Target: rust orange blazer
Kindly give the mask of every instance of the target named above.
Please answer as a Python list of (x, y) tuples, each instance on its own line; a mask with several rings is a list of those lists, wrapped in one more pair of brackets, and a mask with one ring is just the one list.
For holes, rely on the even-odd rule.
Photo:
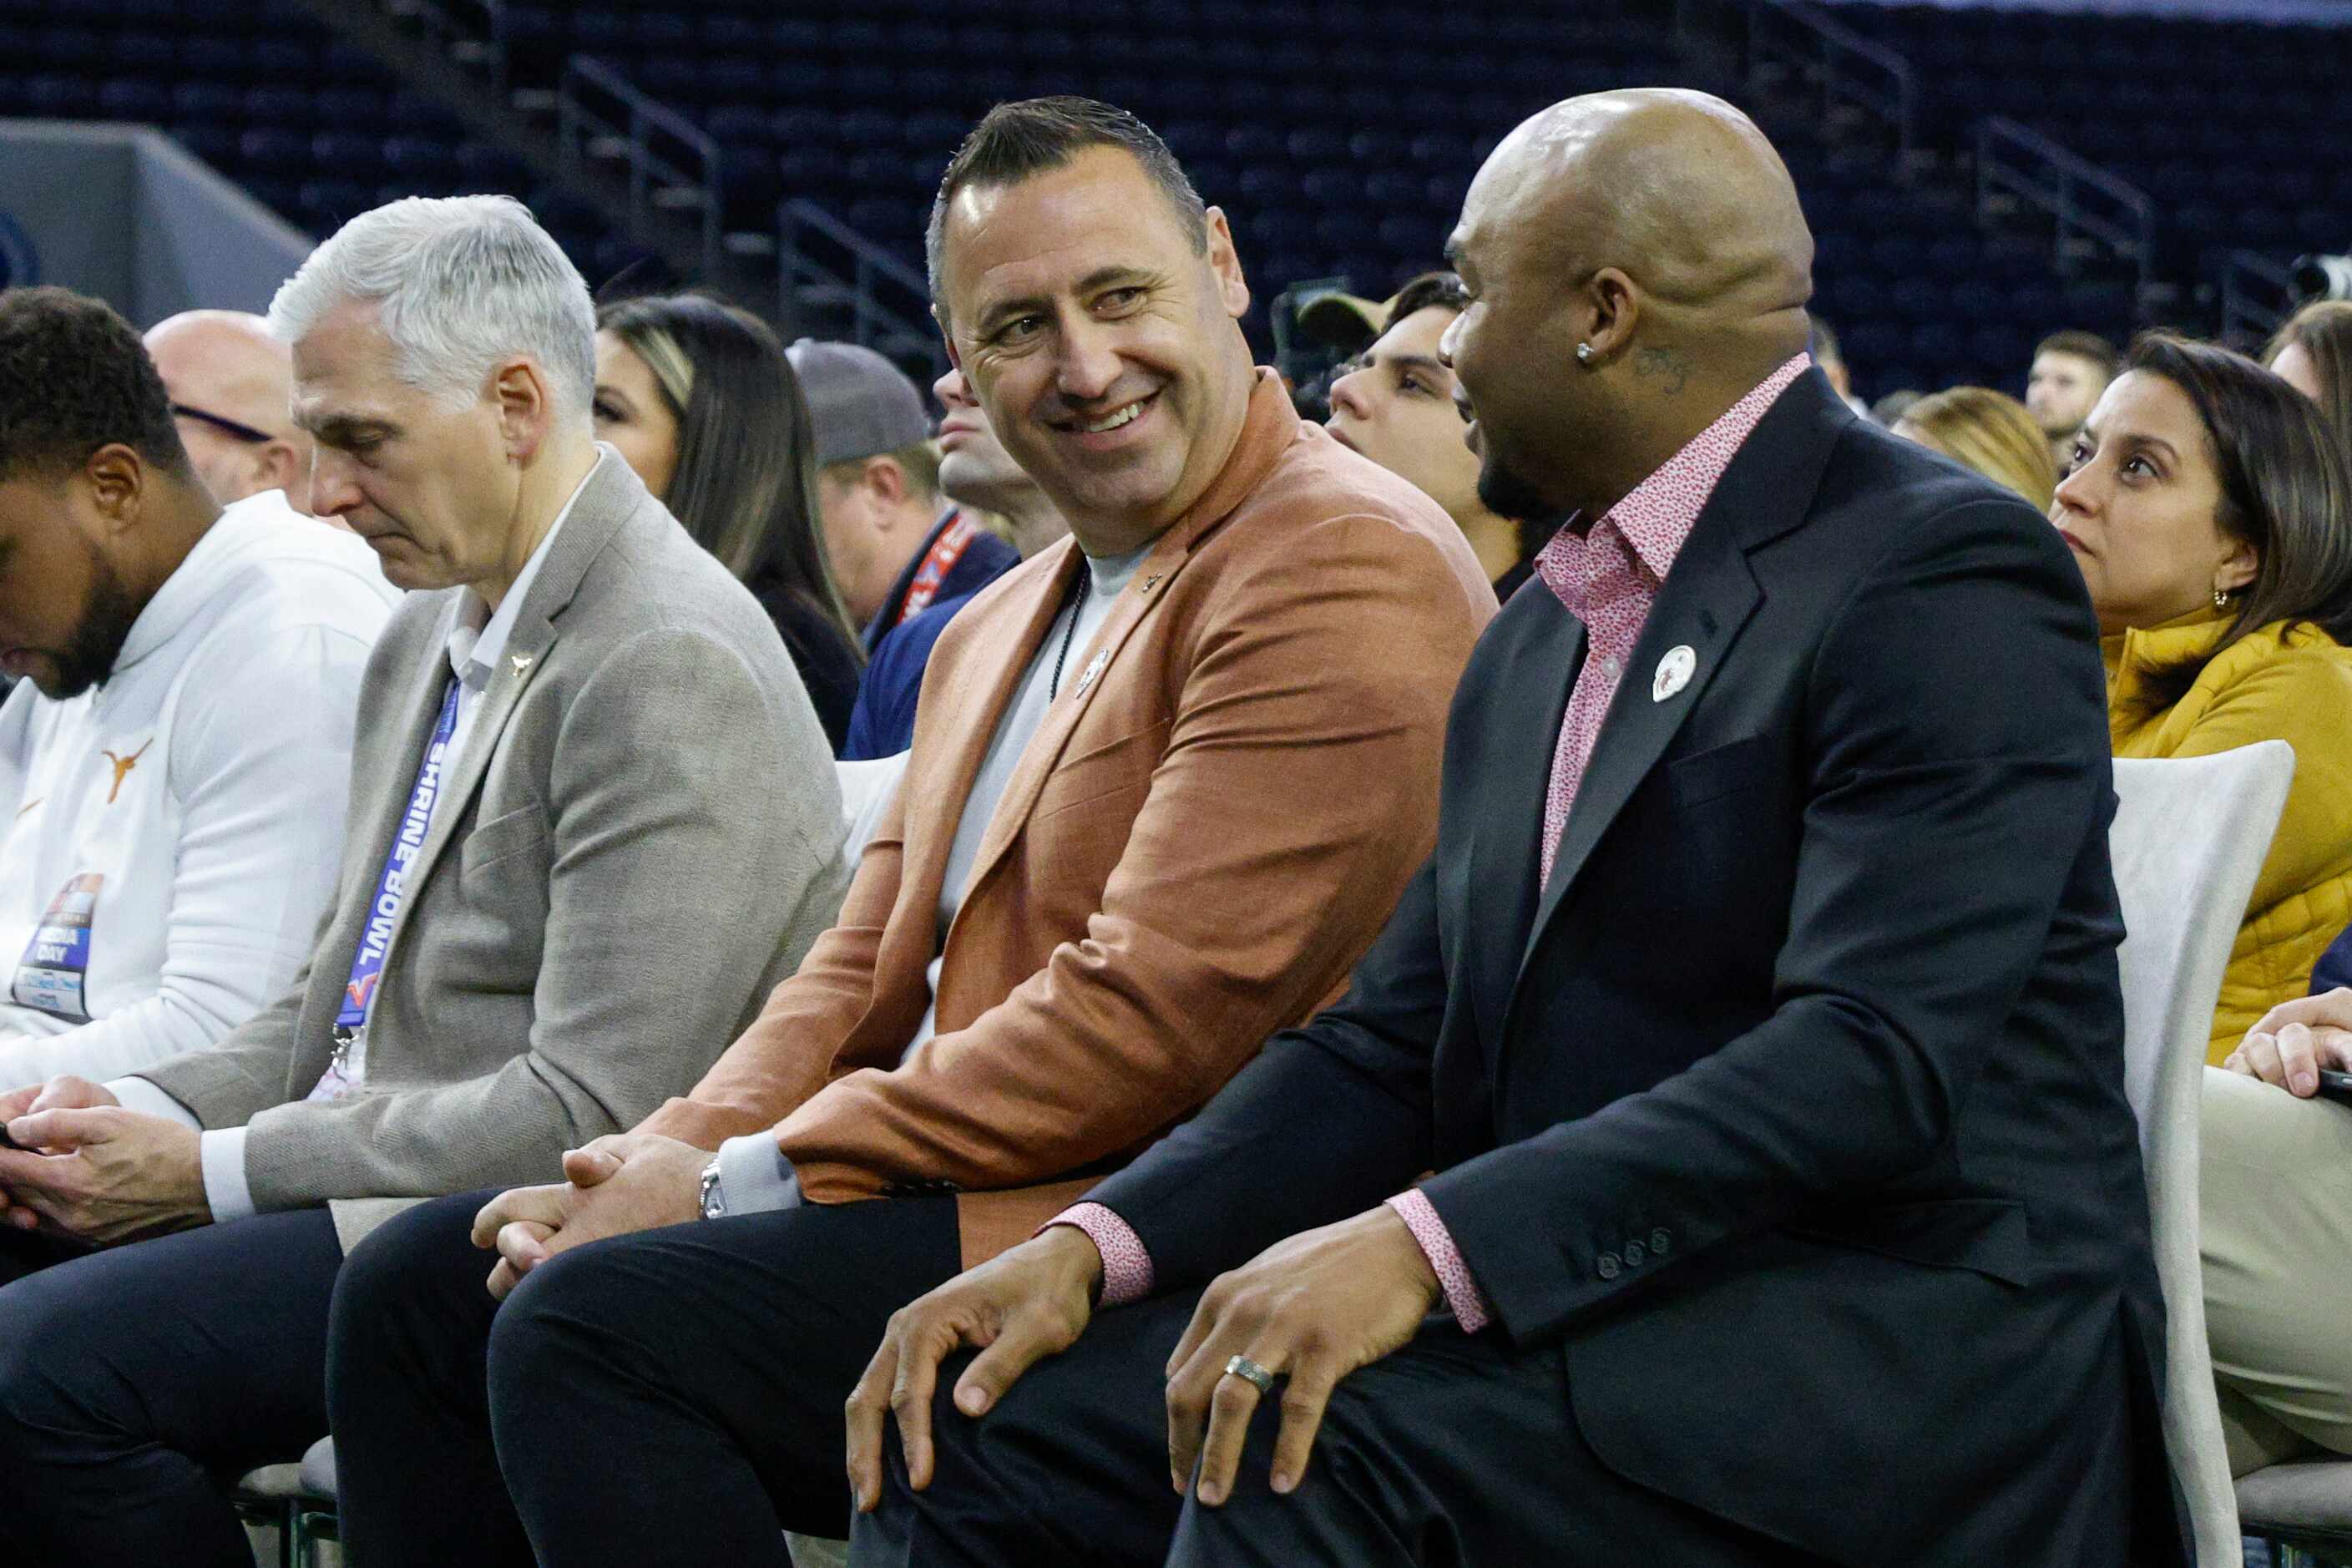
[[(960, 815), (1003, 711), (1065, 600), (1079, 559), (1066, 540), (999, 580), (951, 621), (930, 656), (906, 773), (861, 861), (839, 920), (688, 1099), (671, 1100), (643, 1126), (705, 1147), (771, 1125), (808, 1199), (831, 1204), (918, 1190), (955, 1190), (967, 1267), (1013, 1244), (1204, 1103), (1274, 1034), (1334, 999), (1434, 840), (1441, 745), (1450, 696), (1496, 601), (1466, 542), (1433, 501), (1297, 418), (1279, 383), (1261, 370), (1236, 451), (1201, 501), (1160, 536), (1073, 670), (1101, 669), (1053, 704), (1007, 785), (943, 948), (936, 911)], [(910, 1055), (905, 1050), (931, 1000), (925, 971), (940, 959), (936, 1036)]]

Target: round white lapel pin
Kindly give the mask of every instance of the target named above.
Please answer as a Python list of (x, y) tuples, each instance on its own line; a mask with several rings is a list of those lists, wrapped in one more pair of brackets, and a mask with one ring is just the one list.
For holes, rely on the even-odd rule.
[(1688, 683), (1696, 670), (1696, 658), (1695, 650), (1689, 645), (1678, 645), (1669, 650), (1661, 659), (1655, 669), (1653, 685), (1653, 702), (1663, 702), (1680, 692)]

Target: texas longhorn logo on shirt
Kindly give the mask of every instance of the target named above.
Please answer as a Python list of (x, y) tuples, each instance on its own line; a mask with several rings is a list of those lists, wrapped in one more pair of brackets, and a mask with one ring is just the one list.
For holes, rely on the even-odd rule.
[(114, 804), (125, 780), (147, 750), (152, 747), (153, 738), (151, 734), (149, 740), (127, 756), (120, 755), (110, 749), (100, 753), (109, 759), (113, 770), (112, 780), (106, 804), (110, 805)]

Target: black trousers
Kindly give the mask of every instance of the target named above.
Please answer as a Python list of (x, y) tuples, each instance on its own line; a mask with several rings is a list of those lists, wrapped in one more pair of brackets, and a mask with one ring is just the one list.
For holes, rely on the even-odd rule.
[(876, 1514), (858, 1517), (852, 1536), (852, 1568), (1035, 1568), (1038, 1564), (1256, 1568), (1344, 1563), (1349, 1568), (1621, 1568), (1629, 1563), (1675, 1564), (1676, 1568), (1778, 1568), (1815, 1560), (1614, 1476), (1586, 1446), (1570, 1410), (1564, 1359), (1558, 1346), (1521, 1353), (1434, 1317), (1404, 1350), (1345, 1379), (1331, 1401), (1303, 1482), (1286, 1498), (1268, 1487), (1279, 1400), (1261, 1401), (1229, 1500), (1211, 1510), (1176, 1494), (1170, 1479), (1163, 1371), (1198, 1299), (1191, 1292), (1100, 1313), (1073, 1350), (1038, 1365), (986, 1416), (973, 1421), (948, 1402), (969, 1353), (944, 1364), (932, 1415), (938, 1457), (930, 1487), (912, 1493), (892, 1429), (885, 1497)]
[(784, 1563), (783, 1529), (839, 1537), (848, 1527), (843, 1405), (895, 1310), (959, 1270), (959, 1238), (952, 1198), (883, 1200), (698, 1222), (582, 1246), (536, 1268), (501, 1306), (484, 1289), (492, 1257), (471, 1247), (467, 1229), (486, 1193), (437, 1201), (398, 1216), (353, 1251), (334, 1299), (326, 1388), (336, 1440), (343, 1540), (358, 1565), (572, 1564), (707, 1563), (738, 1568)]
[(323, 1392), (328, 1305), (342, 1255), (328, 1211), (315, 1209), (266, 1215), (60, 1259), (56, 1244), (10, 1232), (0, 1247), (0, 1275), (17, 1274), (0, 1295), (0, 1563), (96, 1568), (252, 1568), (251, 1550), (227, 1494), (245, 1469), (294, 1457), (328, 1430)]

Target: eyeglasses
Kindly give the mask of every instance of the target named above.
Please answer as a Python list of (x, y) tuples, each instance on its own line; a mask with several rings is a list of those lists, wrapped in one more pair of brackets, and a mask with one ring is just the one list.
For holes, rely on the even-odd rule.
[(194, 420), (213, 426), (239, 441), (249, 444), (269, 443), (279, 438), (276, 436), (245, 424), (188, 405), (172, 403), (169, 410), (174, 416)]

